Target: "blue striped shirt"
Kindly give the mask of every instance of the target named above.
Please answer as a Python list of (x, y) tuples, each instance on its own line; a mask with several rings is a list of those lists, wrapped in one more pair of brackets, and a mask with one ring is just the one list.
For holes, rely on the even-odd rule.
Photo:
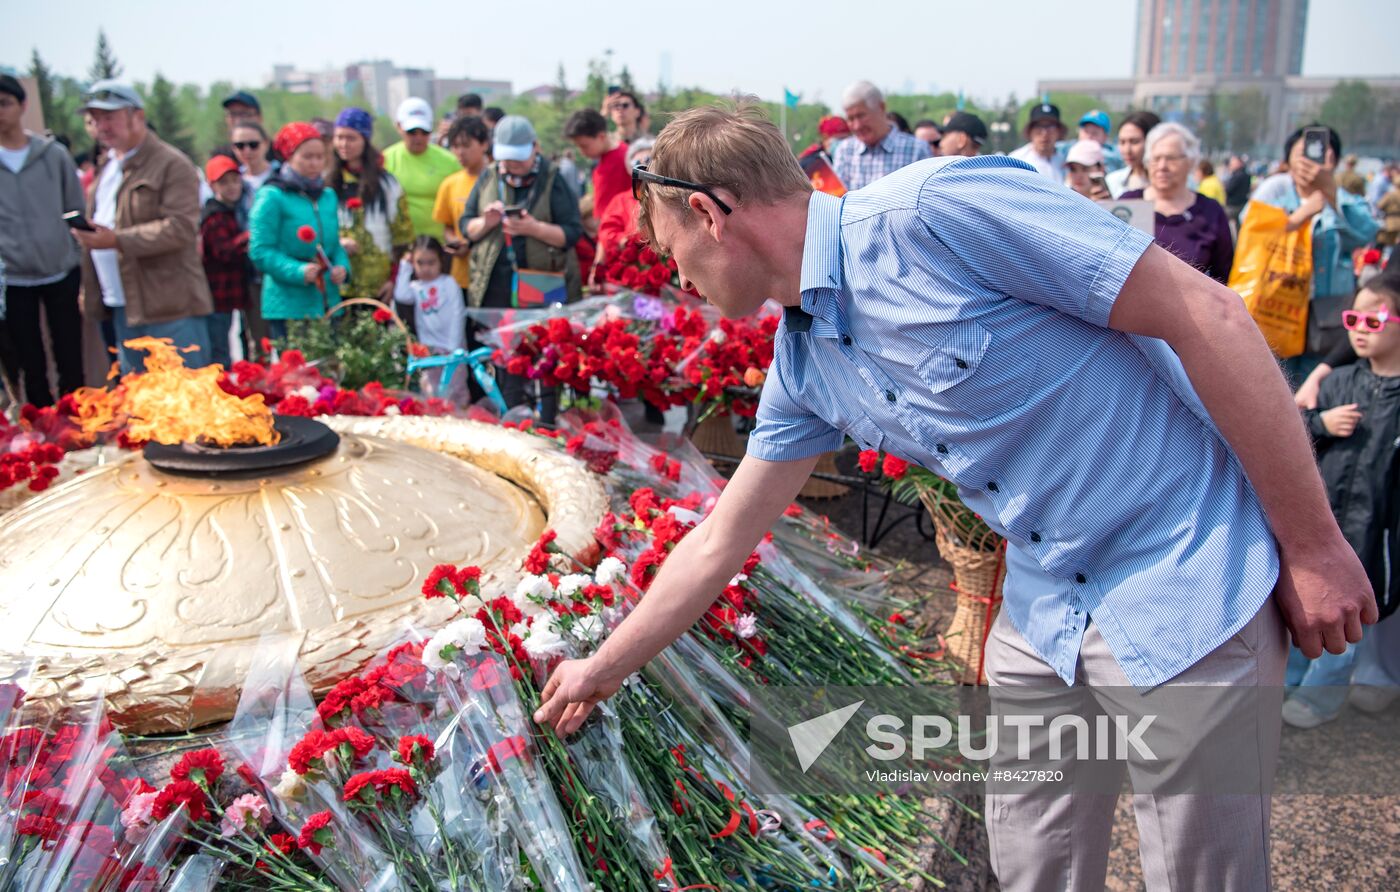
[(1066, 683), (1073, 683), (1081, 639), (1092, 619), (1133, 685), (1154, 686), (1175, 677), (1238, 631), (1270, 596), (1278, 571), (1277, 547), (1255, 493), (1166, 342), (1107, 329), (1108, 316), (1122, 285), (1152, 238), (1011, 158), (986, 156), (920, 161), (842, 199), (818, 193), (811, 197), (803, 257), (800, 306), (786, 310), (747, 452), (764, 460), (794, 460), (837, 449), (848, 435), (865, 449), (882, 449), (918, 463), (955, 483), (964, 501), (1008, 541), (1004, 610), (1019, 632)]
[(833, 170), (847, 190), (852, 191), (862, 188), (889, 174), (914, 162), (931, 157), (931, 149), (927, 143), (891, 127), (886, 136), (873, 146), (868, 146), (858, 138), (850, 137), (838, 142), (833, 150)]

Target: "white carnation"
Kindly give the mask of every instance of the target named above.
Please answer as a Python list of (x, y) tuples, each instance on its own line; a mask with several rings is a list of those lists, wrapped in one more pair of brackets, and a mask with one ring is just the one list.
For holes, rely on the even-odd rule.
[(601, 618), (596, 615), (587, 615), (577, 619), (572, 627), (576, 635), (589, 642), (596, 642), (602, 639), (605, 632), (605, 628)]
[(453, 642), (460, 648), (465, 656), (473, 656), (485, 649), (488, 643), (485, 626), (481, 621), (473, 617), (468, 617), (451, 622), (443, 631), (451, 634)]
[(287, 801), (296, 801), (301, 799), (305, 791), (304, 779), (292, 769), (287, 767), (283, 772), (278, 781), (271, 791), (274, 796), (280, 800)]
[(294, 392), (312, 404), (319, 399), (320, 393), (318, 388), (308, 384), (302, 386)]
[(756, 633), (757, 617), (751, 613), (744, 613), (739, 615), (734, 624), (735, 634), (742, 639), (748, 639), (753, 637)]
[(518, 583), (513, 600), (518, 607), (535, 599), (546, 599), (552, 596), (553, 588), (547, 576), (527, 574)]
[(530, 629), (529, 634), (523, 637), (523, 645), (526, 651), (532, 658), (543, 659), (548, 659), (564, 653), (566, 646), (566, 642), (549, 624), (539, 623)]
[(591, 584), (592, 580), (589, 576), (582, 574), (569, 574), (561, 578), (557, 587), (557, 591), (560, 596), (571, 598), (581, 590), (584, 586)]
[(595, 572), (595, 581), (601, 585), (610, 585), (625, 578), (627, 568), (625, 563), (616, 557), (609, 556), (604, 558), (599, 564)]

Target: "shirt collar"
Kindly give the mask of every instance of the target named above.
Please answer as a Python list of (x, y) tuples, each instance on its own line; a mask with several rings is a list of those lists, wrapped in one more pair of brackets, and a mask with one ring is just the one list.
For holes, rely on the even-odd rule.
[(858, 139), (856, 140), (859, 145), (858, 154), (867, 154), (879, 151), (889, 153), (893, 151), (890, 143), (900, 131), (895, 127), (892, 124), (886, 134), (880, 141), (873, 145), (869, 145)]
[(839, 289), (842, 282), (840, 260), (840, 220), (842, 199), (823, 192), (813, 191), (810, 198), (803, 251), (800, 289), (803, 294), (815, 289)]

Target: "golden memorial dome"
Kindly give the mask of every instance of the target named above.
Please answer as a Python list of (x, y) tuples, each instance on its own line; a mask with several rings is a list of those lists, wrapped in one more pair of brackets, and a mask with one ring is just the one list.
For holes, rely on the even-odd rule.
[(322, 420), (341, 436), (332, 453), (292, 467), (255, 473), (190, 476), (161, 470), (137, 452), (90, 470), (0, 516), (0, 651), (11, 664), (31, 663), (29, 700), (53, 706), (105, 696), (115, 723), (138, 734), (186, 729), (232, 717), (256, 641), (265, 634), (300, 634), (302, 669), (314, 690), (321, 693), (404, 636), (409, 626), (436, 629), (455, 605), (423, 599), (420, 586), (435, 564), (480, 565), (485, 589), (514, 587), (520, 562), (546, 526), (556, 531), (562, 549), (580, 555), (593, 547), (592, 531), (608, 506), (601, 480), (550, 443), (530, 434), (451, 418), (333, 417)]

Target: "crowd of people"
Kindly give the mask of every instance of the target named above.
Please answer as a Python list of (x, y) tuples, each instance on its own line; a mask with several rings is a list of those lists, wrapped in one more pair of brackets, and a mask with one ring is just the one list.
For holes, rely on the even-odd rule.
[[(634, 170), (645, 171), (654, 143), (642, 96), (611, 89), (602, 108), (573, 112), (562, 131), (576, 152), (547, 158), (531, 121), (487, 107), (474, 95), (463, 96), (449, 120), (438, 121), (427, 101), (410, 97), (395, 110), (398, 143), (375, 147), (373, 113), (351, 106), (331, 121), (293, 121), (271, 132), (255, 95), (239, 90), (223, 100), (228, 142), (198, 167), (148, 127), (142, 96), (126, 82), (94, 82), (80, 110), (99, 151), (94, 169), (81, 171), (62, 145), (19, 124), (29, 97), (17, 79), (0, 75), (0, 252), (4, 289), (0, 355), (13, 398), (44, 407), (83, 383), (83, 318), (99, 321), (105, 345), (125, 370), (140, 369), (142, 357), (124, 345), (138, 336), (168, 337), (184, 348), (190, 366), (261, 355), (266, 342), (286, 339), (290, 321), (321, 318), (346, 300), (395, 303), (425, 346), (446, 353), (477, 343), (471, 309), (516, 306), (521, 271), (556, 277), (559, 300), (578, 300), (609, 256), (638, 231)], [(1238, 228), (1252, 206), (1271, 205), (1287, 213), (1289, 229), (1310, 228), (1311, 290), (1305, 350), (1284, 364), (1318, 447), (1337, 515), (1392, 604), (1398, 598), (1384, 558), (1396, 541), (1396, 440), (1400, 393), (1400, 294), (1394, 271), (1381, 272), (1400, 237), (1400, 169), (1391, 161), (1367, 180), (1330, 127), (1321, 158), (1304, 154), (1303, 128), (1290, 135), (1272, 172), (1256, 181), (1248, 157), (1223, 158), (1221, 176), (1189, 128), (1148, 111), (1130, 112), (1114, 123), (1104, 111), (1089, 111), (1076, 121), (1075, 139), (1054, 103), (1030, 108), (1022, 145), (1009, 156), (1090, 201), (1149, 203), (1155, 242), (1221, 284), (1231, 280)], [(802, 161), (823, 160), (836, 179), (822, 189), (853, 192), (925, 158), (981, 156), (988, 142), (987, 124), (967, 110), (910, 125), (869, 81), (858, 81), (842, 93), (840, 114), (824, 117)], [(1347, 684), (1359, 654), (1353, 649), (1292, 668), (1302, 686)], [(1303, 727), (1333, 718), (1342, 704), (1334, 695), (1292, 698), (1285, 717)], [(500, 386), (509, 406), (549, 398), (501, 371)]]

